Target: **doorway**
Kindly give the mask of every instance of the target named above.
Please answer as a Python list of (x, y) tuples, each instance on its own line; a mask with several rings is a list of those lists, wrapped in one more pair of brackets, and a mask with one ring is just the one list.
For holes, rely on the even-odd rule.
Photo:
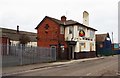
[(50, 47), (51, 49), (51, 54), (54, 61), (56, 61), (56, 46), (52, 46)]
[(74, 46), (70, 45), (69, 48), (69, 59), (74, 59)]

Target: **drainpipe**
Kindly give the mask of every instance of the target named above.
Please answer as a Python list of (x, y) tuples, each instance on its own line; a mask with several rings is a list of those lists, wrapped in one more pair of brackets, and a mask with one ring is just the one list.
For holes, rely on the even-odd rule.
[(9, 39), (7, 37), (7, 55), (9, 55)]

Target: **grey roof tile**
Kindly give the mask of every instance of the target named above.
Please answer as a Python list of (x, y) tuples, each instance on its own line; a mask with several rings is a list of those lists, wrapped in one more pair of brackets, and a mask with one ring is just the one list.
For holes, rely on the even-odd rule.
[(34, 42), (36, 42), (37, 41), (36, 36), (37, 38), (37, 34), (32, 32), (21, 31), (20, 30), (18, 34), (17, 31), (12, 29), (2, 28), (0, 28), (0, 30), (3, 30), (1, 32), (2, 36), (8, 37), (10, 39), (16, 41), (18, 41), (20, 36), (23, 34), (28, 35), (29, 36), (31, 41)]

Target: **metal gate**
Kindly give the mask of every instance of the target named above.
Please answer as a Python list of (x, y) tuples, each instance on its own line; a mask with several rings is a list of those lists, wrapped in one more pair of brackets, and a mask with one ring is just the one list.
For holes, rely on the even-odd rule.
[(56, 61), (56, 46), (51, 46), (51, 51), (52, 55), (51, 53), (52, 56), (54, 61)]

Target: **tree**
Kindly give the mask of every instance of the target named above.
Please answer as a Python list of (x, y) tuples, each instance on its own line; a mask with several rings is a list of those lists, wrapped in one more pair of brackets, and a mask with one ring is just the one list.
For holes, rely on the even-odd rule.
[(19, 39), (21, 45), (22, 43), (22, 46), (26, 46), (24, 45), (27, 44), (29, 41), (30, 43), (30, 37), (28, 35), (22, 34)]

